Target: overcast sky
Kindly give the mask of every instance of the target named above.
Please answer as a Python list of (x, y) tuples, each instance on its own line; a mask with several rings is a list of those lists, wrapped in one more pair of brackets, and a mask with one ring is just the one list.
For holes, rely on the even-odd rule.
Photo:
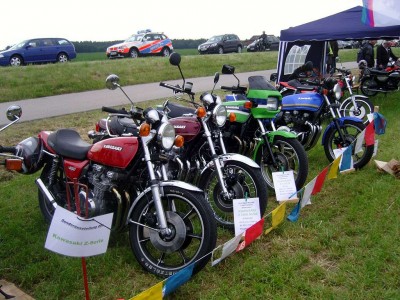
[(225, 33), (235, 33), (243, 40), (262, 33), (262, 31), (279, 36), (281, 30), (315, 20), (362, 4), (362, 0), (249, 0), (245, 1), (231, 0), (175, 0), (163, 1), (155, 0), (151, 1), (131, 0), (104, 1), (100, 0), (69, 0), (65, 1), (43, 0), (21, 0), (14, 3), (6, 2), (1, 4), (0, 31), (0, 49), (26, 39), (38, 37), (63, 37), (73, 41), (107, 41), (122, 40), (142, 29), (149, 29), (163, 32), (172, 39), (187, 39), (208, 38), (213, 35)]

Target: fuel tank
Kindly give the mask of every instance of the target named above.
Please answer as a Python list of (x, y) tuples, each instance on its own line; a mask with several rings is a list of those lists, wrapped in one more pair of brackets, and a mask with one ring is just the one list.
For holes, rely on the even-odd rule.
[(174, 126), (176, 134), (184, 137), (185, 142), (189, 142), (193, 139), (200, 133), (202, 125), (196, 117), (178, 117), (170, 119), (169, 118), (169, 122)]
[(324, 100), (322, 96), (320, 94), (316, 93), (302, 93), (300, 94), (295, 94), (286, 96), (282, 98), (282, 111), (293, 110), (311, 111), (314, 112), (319, 110), (319, 109), (322, 105)]
[(103, 165), (119, 168), (123, 169), (127, 167), (137, 153), (139, 145), (138, 137), (114, 137), (116, 138), (111, 138), (100, 141), (94, 144), (88, 153), (88, 159)]

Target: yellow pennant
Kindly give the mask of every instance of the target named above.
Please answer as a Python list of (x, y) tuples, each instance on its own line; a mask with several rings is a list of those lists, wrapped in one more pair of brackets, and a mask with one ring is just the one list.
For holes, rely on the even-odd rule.
[(286, 202), (283, 202), (276, 208), (272, 211), (272, 227), (271, 227), (265, 231), (265, 234), (267, 234), (273, 230), (275, 228), (284, 220), (286, 209)]
[(160, 282), (149, 289), (144, 291), (141, 293), (129, 299), (130, 300), (159, 300), (163, 299), (162, 289), (163, 287), (163, 281)]
[(342, 155), (341, 155), (335, 159), (332, 163), (332, 165), (329, 171), (328, 175), (328, 179), (332, 179), (337, 178), (337, 176)]

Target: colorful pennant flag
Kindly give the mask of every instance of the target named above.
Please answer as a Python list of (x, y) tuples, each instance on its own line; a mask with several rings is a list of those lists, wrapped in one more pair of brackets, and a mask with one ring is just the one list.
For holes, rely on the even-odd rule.
[(312, 195), (314, 195), (320, 192), (325, 181), (326, 176), (329, 168), (329, 166), (328, 166), (317, 176), (316, 180), (315, 185), (312, 191)]
[(133, 297), (128, 300), (149, 300), (162, 299), (163, 297), (163, 287), (164, 281), (161, 281), (152, 287)]
[(350, 145), (343, 151), (342, 158), (340, 167), (340, 171), (344, 171), (353, 168), (352, 151), (352, 145)]
[(296, 222), (298, 220), (300, 213), (300, 199), (299, 201), (288, 216), (287, 219), (292, 222)]
[(211, 261), (212, 266), (214, 266), (223, 260), (235, 251), (242, 237), (242, 234), (236, 236), (232, 239), (223, 244), (222, 249), (222, 253), (220, 257), (219, 258), (215, 258), (217, 251), (222, 247), (220, 246), (218, 247), (213, 250), (212, 255), (212, 263)]
[(393, 26), (400, 25), (400, 1), (386, 0), (363, 0), (362, 22), (372, 27), (378, 27)]
[(193, 271), (195, 264), (196, 263), (193, 263), (188, 266), (171, 276), (166, 279), (164, 286), (162, 290), (164, 296), (171, 294), (173, 292), (179, 287), (188, 281), (192, 276)]
[(365, 138), (366, 146), (370, 146), (375, 144), (374, 134), (375, 134), (374, 126), (374, 122), (370, 122), (367, 126), (365, 130)]
[(271, 216), (272, 214), (272, 227), (268, 228), (265, 232), (264, 234), (267, 234), (277, 227), (284, 219), (286, 211), (286, 202), (284, 202), (282, 203), (272, 211)]
[(237, 247), (236, 251), (238, 252), (242, 250), (249, 245), (256, 239), (260, 236), (262, 235), (264, 223), (264, 217), (247, 229), (244, 233), (244, 241)]
[(328, 179), (332, 179), (337, 178), (337, 175), (339, 171), (339, 167), (342, 156), (341, 154), (340, 156), (335, 159), (332, 163), (331, 167), (328, 174)]
[(362, 147), (364, 143), (366, 129), (364, 129), (361, 133), (357, 135), (357, 136), (354, 152), (356, 154), (360, 152), (361, 150), (362, 152)]

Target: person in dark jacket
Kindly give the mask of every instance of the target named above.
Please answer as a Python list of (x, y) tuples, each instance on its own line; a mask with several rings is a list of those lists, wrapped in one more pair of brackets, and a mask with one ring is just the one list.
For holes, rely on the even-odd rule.
[(328, 46), (329, 48), (328, 56), (327, 61), (327, 73), (328, 73), (336, 68), (336, 59), (338, 56), (339, 49), (338, 44), (339, 43), (335, 40), (336, 41), (330, 41)]
[(377, 42), (376, 40), (369, 40), (364, 44), (362, 49), (363, 53), (363, 59), (367, 62), (367, 66), (370, 68), (372, 68), (375, 66), (375, 62), (374, 47)]
[(303, 78), (308, 77), (312, 74), (313, 70), (313, 65), (312, 61), (307, 61), (307, 62), (293, 71), (293, 73), (289, 76), (288, 80), (288, 84), (294, 87), (297, 87), (302, 85), (299, 79), (299, 78)]
[(380, 69), (385, 69), (390, 59), (390, 58), (395, 61), (400, 59), (391, 51), (390, 45), (388, 41), (383, 41), (377, 48), (376, 56), (377, 60), (377, 68)]

